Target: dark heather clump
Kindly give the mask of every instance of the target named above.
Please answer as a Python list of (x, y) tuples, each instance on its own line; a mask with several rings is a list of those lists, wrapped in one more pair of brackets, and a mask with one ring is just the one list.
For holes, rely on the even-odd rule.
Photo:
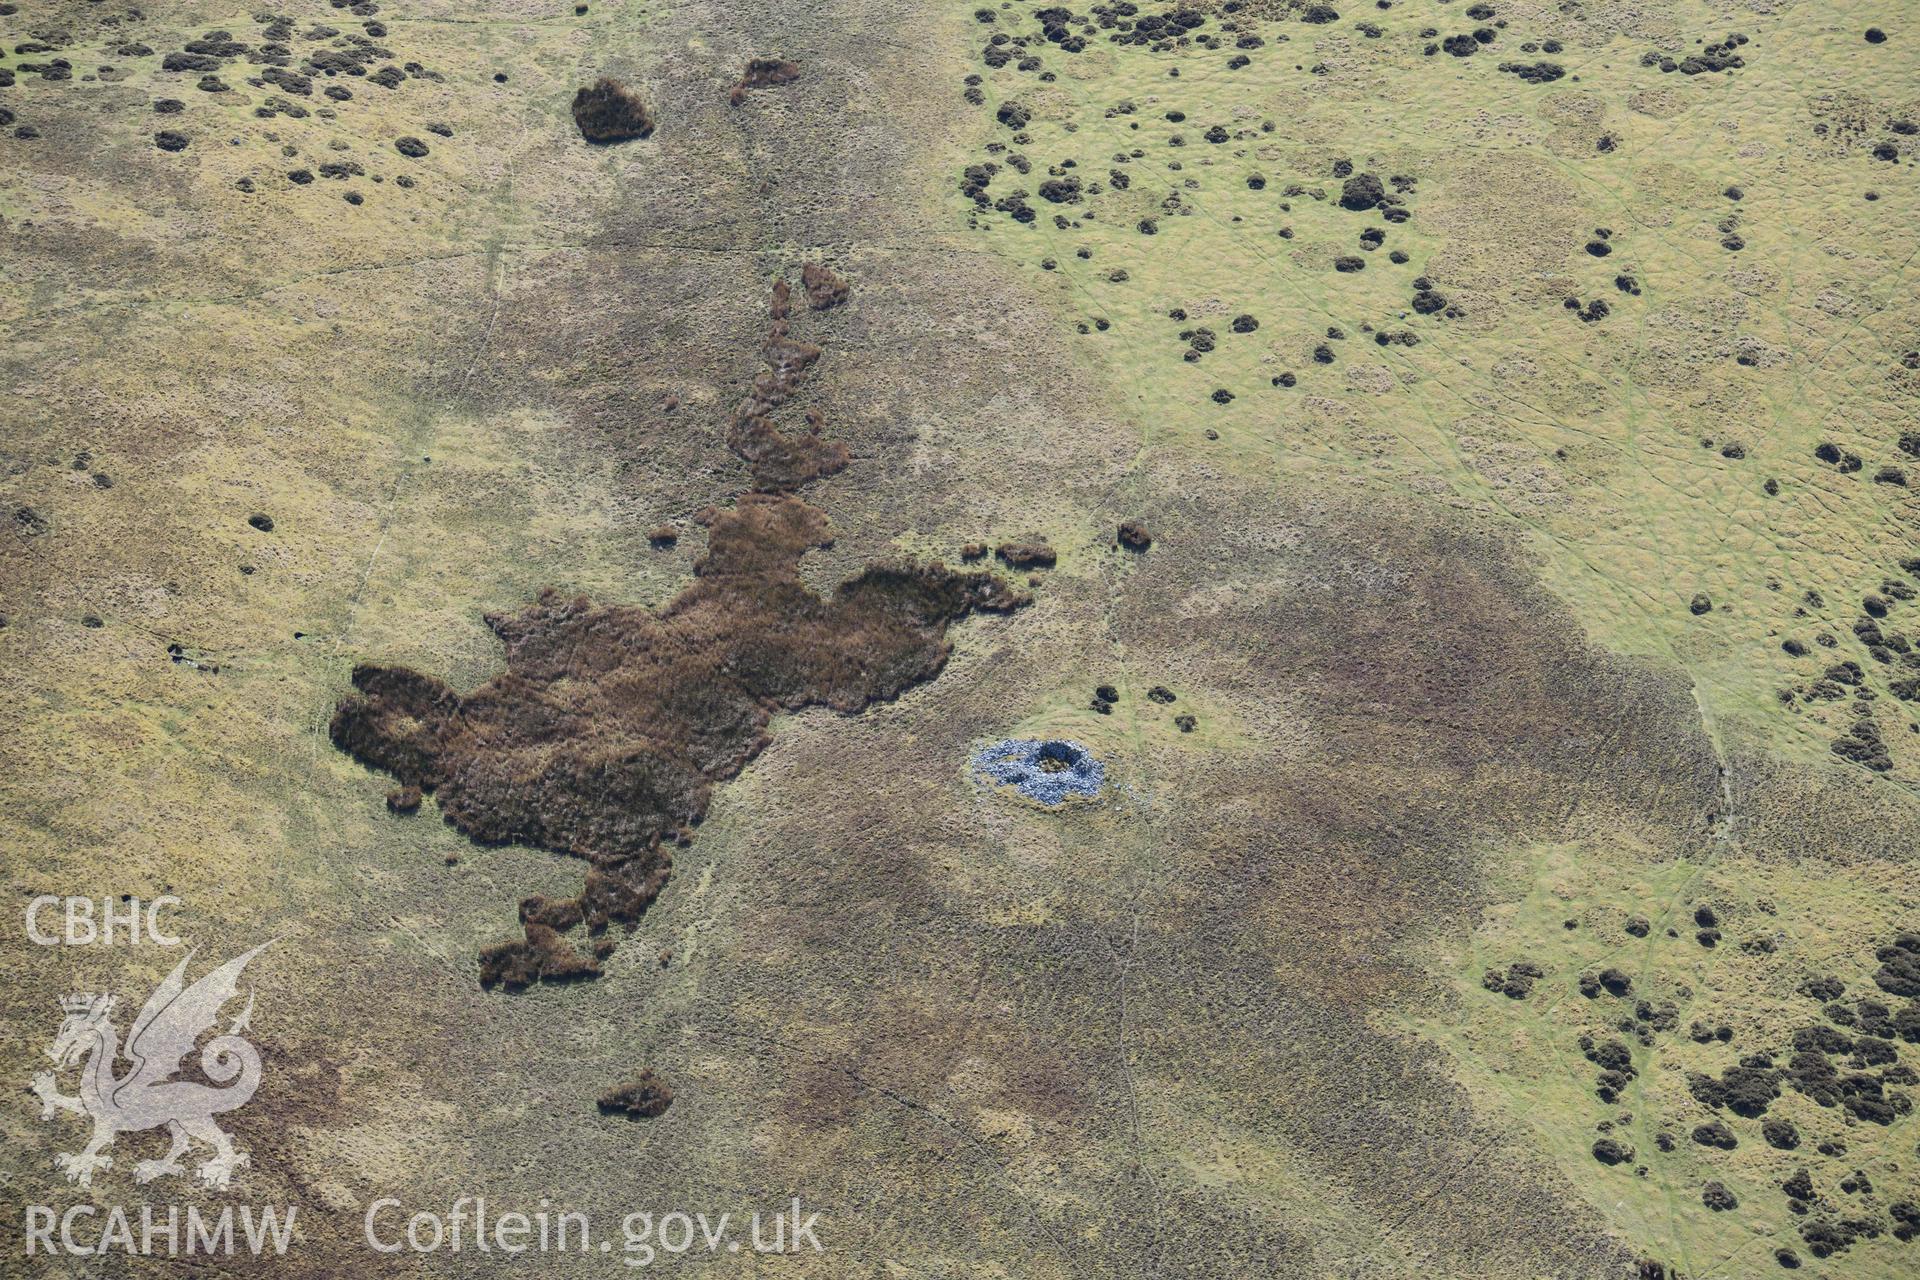
[(520, 904), (524, 937), (489, 948), (481, 955), (481, 982), (513, 986), (594, 976), (613, 943), (604, 938), (584, 957), (561, 935), (573, 927), (635, 922), (663, 887), (671, 865), (670, 843), (687, 843), (716, 783), (731, 778), (766, 745), (772, 716), (815, 704), (851, 714), (938, 674), (951, 650), (946, 627), (974, 610), (1006, 612), (1030, 599), (993, 574), (904, 561), (876, 562), (822, 598), (798, 576), (802, 556), (831, 542), (827, 517), (789, 490), (846, 462), (843, 448), (819, 437), (817, 420), (789, 437), (773, 427), (768, 416), (788, 398), (820, 350), (789, 337), (785, 319), (775, 319), (765, 349), (769, 365), (735, 413), (731, 445), (754, 465), (756, 490), (693, 517), (710, 532), (692, 583), (662, 609), (597, 605), (548, 590), (523, 611), (486, 618), (505, 646), (506, 671), (467, 694), (405, 667), (359, 666), (330, 723), (331, 740), (354, 757), (436, 797), (444, 820), (483, 844), (521, 843), (572, 854), (589, 864), (581, 894), (560, 901), (536, 895)]
[(1051, 546), (1042, 542), (1014, 543), (1008, 542), (995, 549), (996, 556), (1011, 567), (1018, 569), (1035, 568), (1051, 568), (1057, 563), (1057, 554)]
[(605, 1092), (596, 1101), (601, 1112), (623, 1114), (631, 1119), (653, 1118), (665, 1113), (674, 1097), (671, 1087), (650, 1069), (643, 1069), (634, 1079)]
[(1384, 186), (1379, 178), (1371, 173), (1362, 173), (1349, 178), (1344, 182), (1340, 204), (1345, 208), (1354, 211), (1362, 211), (1374, 208), (1385, 198)]
[(1539, 61), (1531, 64), (1519, 63), (1501, 63), (1499, 69), (1515, 75), (1529, 83), (1547, 83), (1562, 78), (1566, 73), (1564, 67), (1559, 64), (1547, 61)]
[(749, 61), (741, 79), (731, 88), (728, 101), (736, 107), (745, 102), (748, 89), (773, 87), (790, 83), (799, 78), (800, 70), (796, 63), (776, 58), (756, 57)]
[(1726, 1150), (1731, 1150), (1738, 1146), (1736, 1135), (1721, 1121), (1712, 1121), (1695, 1127), (1692, 1133), (1693, 1141), (1698, 1144)]
[(740, 83), (747, 88), (770, 87), (789, 83), (799, 78), (800, 68), (793, 62), (775, 58), (757, 57), (750, 60)]
[(1801, 984), (1801, 994), (1819, 1000), (1839, 1000), (1847, 990), (1847, 984), (1831, 977), (1812, 977)]
[(823, 310), (845, 302), (849, 294), (849, 283), (830, 269), (815, 263), (806, 263), (802, 269), (802, 285), (812, 309)]
[(1762, 1115), (1780, 1094), (1780, 1072), (1768, 1068), (1743, 1064), (1726, 1069), (1719, 1078), (1698, 1074), (1689, 1075), (1688, 1082), (1690, 1091), (1697, 1100), (1712, 1108), (1725, 1108), (1750, 1119)]
[(1882, 962), (1873, 979), (1881, 989), (1898, 996), (1920, 996), (1920, 934), (1901, 934), (1890, 945), (1880, 948), (1875, 957)]
[(654, 119), (638, 95), (618, 81), (603, 77), (592, 86), (581, 88), (574, 97), (571, 110), (581, 134), (588, 142), (602, 145), (646, 137), (654, 130)]
[(1634, 1159), (1635, 1152), (1632, 1147), (1612, 1138), (1601, 1138), (1594, 1143), (1591, 1150), (1595, 1159), (1603, 1164), (1616, 1165)]
[(850, 456), (845, 444), (825, 439), (819, 432), (823, 421), (816, 412), (807, 414), (807, 432), (783, 433), (773, 423), (769, 415), (791, 395), (808, 369), (822, 355), (820, 348), (786, 336), (783, 318), (789, 291), (783, 280), (775, 288), (776, 331), (770, 336), (762, 352), (770, 368), (755, 378), (750, 395), (734, 413), (728, 437), (729, 448), (751, 464), (755, 490), (788, 491), (816, 478), (836, 473), (846, 466)]

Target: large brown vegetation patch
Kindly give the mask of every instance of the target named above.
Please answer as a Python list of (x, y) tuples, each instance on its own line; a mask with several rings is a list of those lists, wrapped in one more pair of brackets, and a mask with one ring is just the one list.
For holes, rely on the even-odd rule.
[[(787, 490), (846, 465), (845, 447), (821, 438), (818, 415), (789, 437), (768, 417), (789, 398), (821, 351), (788, 335), (786, 319), (776, 318), (763, 350), (769, 366), (734, 413), (729, 444), (753, 465), (755, 491), (695, 516), (709, 536), (692, 584), (660, 611), (564, 598), (550, 589), (525, 610), (486, 618), (505, 646), (506, 670), (468, 694), (408, 668), (361, 664), (331, 721), (331, 737), (341, 750), (437, 797), (445, 820), (482, 843), (523, 843), (575, 855), (590, 863), (585, 886), (573, 899), (527, 898), (520, 907), (524, 936), (490, 947), (480, 955), (483, 984), (593, 977), (612, 946), (603, 938), (586, 957), (561, 935), (583, 923), (594, 932), (637, 920), (667, 882), (671, 842), (685, 843), (706, 809), (713, 784), (732, 777), (766, 745), (773, 714), (821, 704), (851, 714), (938, 673), (950, 652), (946, 626), (975, 610), (1009, 612), (1029, 599), (993, 574), (904, 561), (876, 562), (823, 598), (799, 579), (801, 557), (832, 542), (826, 515)], [(776, 317), (787, 290), (775, 289)]]

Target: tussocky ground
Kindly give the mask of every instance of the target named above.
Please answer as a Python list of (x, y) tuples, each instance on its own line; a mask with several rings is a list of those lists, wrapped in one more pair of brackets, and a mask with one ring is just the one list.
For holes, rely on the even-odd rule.
[[(285, 10), (293, 58), (382, 50), (299, 93), (252, 61), (274, 14), (23, 2), (4, 14), (0, 133), (8, 552), (0, 567), (0, 676), (16, 706), (1, 808), (17, 920), (35, 894), (180, 896), (175, 923), (206, 965), (274, 937), (250, 969), (265, 1082), (229, 1125), (252, 1156), (240, 1196), (301, 1206), (302, 1243), (276, 1271), (493, 1274), (497, 1255), (368, 1256), (361, 1219), (380, 1195), (441, 1213), (460, 1195), (590, 1212), (818, 1210), (824, 1253), (795, 1261), (690, 1252), (670, 1264), (708, 1274), (1569, 1276), (1761, 1274), (1783, 1249), (1833, 1275), (1901, 1274), (1915, 1121), (1821, 1086), (1807, 1053), (1898, 1098), (1913, 994), (1876, 981), (1914, 912), (1912, 767), (1898, 630), (1911, 501), (1888, 479), (1910, 411), (1908, 37), (1870, 5), (1726, 11), (1407, 3), (1318, 23), (1304, 7), (1197, 5), (1187, 44), (1156, 50), (1022, 6), (720, 3)], [(517, 614), (545, 590), (656, 609), (685, 592), (707, 536), (695, 516), (750, 487), (728, 420), (761, 367), (770, 285), (812, 261), (849, 281), (847, 303), (791, 320), (823, 353), (797, 397), (850, 458), (804, 491), (835, 533), (800, 569), (823, 592), (883, 559), (959, 562), (964, 545), (1047, 541), (1058, 565), (1015, 574), (1031, 606), (953, 623), (945, 667), (874, 707), (775, 715), (765, 750), (715, 790), (657, 897), (593, 981), (483, 991), (475, 953), (515, 931), (522, 897), (579, 893), (581, 863), (548, 849), (476, 845), (328, 741), (357, 664), (401, 664), (471, 692), (504, 668), (486, 613)], [(40, 949), (7, 928), (8, 1199), (136, 1204), (155, 1134), (125, 1135), (89, 1190), (67, 1186), (50, 1159), (83, 1141), (77, 1118), (41, 1123), (28, 1089), (70, 990), (117, 991), (130, 1012), (179, 958), (167, 948)], [(1085, 742), (1107, 766), (1102, 800), (1049, 813), (978, 787), (967, 762), (983, 742), (1039, 736)], [(625, 80), (654, 108), (652, 136), (602, 149), (581, 142), (566, 104), (601, 74)], [(1795, 1147), (1695, 1085), (1767, 1052)], [(1346, 176), (1411, 176), (1405, 223), (1339, 206)], [(674, 1091), (657, 1118), (602, 1115), (593, 1100), (650, 1069)], [(1744, 66), (1689, 76), (1640, 62), (1739, 32)], [(1858, 708), (1877, 725), (1887, 770), (1834, 755)], [(217, 30), (250, 47), (209, 71), (161, 66)], [(759, 55), (793, 60), (793, 83), (728, 93)], [(85, 1260), (9, 1257), (23, 1275), (97, 1274)], [(1468, 58), (1424, 46), (1483, 27), (1495, 37)], [(977, 163), (996, 163), (985, 209), (959, 190)], [(1551, 58), (1566, 75), (1532, 84), (1498, 68)], [(618, 1264), (572, 1254), (542, 1261), (568, 1275)], [(1144, 553), (1114, 545), (1126, 519), (1152, 531)]]

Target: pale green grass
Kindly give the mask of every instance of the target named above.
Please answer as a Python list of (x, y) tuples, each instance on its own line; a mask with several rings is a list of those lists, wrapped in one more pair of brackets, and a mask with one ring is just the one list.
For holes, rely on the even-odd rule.
[[(1909, 552), (1907, 491), (1868, 481), (1911, 418), (1887, 380), (1915, 327), (1906, 298), (1917, 227), (1912, 171), (1812, 137), (1814, 123), (1854, 112), (1874, 137), (1911, 105), (1912, 55), (1861, 43), (1871, 6), (1849, 5), (1729, 18), (1700, 3), (1661, 11), (1674, 40), (1616, 38), (1597, 49), (1580, 25), (1517, 9), (1498, 49), (1468, 60), (1420, 57), (1416, 28), (1468, 25), (1449, 7), (1414, 2), (1375, 14), (1388, 36), (1366, 41), (1350, 25), (1257, 27), (1290, 35), (1229, 72), (1230, 49), (1169, 56), (1094, 41), (1078, 58), (1038, 48), (1053, 84), (1009, 68), (986, 73), (987, 112), (1010, 100), (1032, 109), (1023, 152), (1033, 173), (1002, 169), (989, 191), (1025, 189), (1040, 217), (1029, 227), (986, 212), (973, 235), (1026, 266), (1066, 323), (1090, 326), (1084, 345), (1141, 428), (1143, 449), (1197, 450), (1245, 474), (1368, 474), (1499, 517), (1542, 557), (1547, 580), (1601, 645), (1683, 667), (1716, 727), (1810, 759), (1827, 759), (1835, 712), (1783, 709), (1775, 694), (1832, 662), (1786, 659), (1780, 640), (1828, 629), (1845, 644), (1859, 603)], [(1381, 219), (1338, 208), (1338, 158), (1366, 171), (1417, 178), (1409, 223), (1387, 226), (1384, 247), (1363, 253), (1356, 237)], [(1748, 69), (1731, 75), (1667, 76), (1637, 63), (1641, 51), (1719, 38), (1732, 28), (1749, 34)], [(1521, 40), (1565, 36), (1568, 79), (1533, 87), (1495, 69)], [(1071, 159), (1082, 182), (1107, 184), (1110, 167), (1130, 174), (1131, 188), (1056, 206), (1036, 194), (1050, 167)], [(1467, 315), (1447, 321), (1410, 314), (1411, 281), (1427, 270)], [(1909, 711), (1883, 698), (1882, 724), (1907, 779)], [(1841, 476), (1811, 458), (1824, 439), (1861, 453), (1865, 471)], [(1186, 364), (1178, 332), (1202, 324), (1216, 331), (1217, 350)], [(1360, 324), (1417, 333), (1421, 345), (1377, 347)], [(1613, 314), (1587, 325), (1560, 303), (1604, 299)], [(1330, 367), (1310, 359), (1330, 325), (1346, 331)], [(1747, 248), (1724, 250), (1719, 222), (1732, 216)], [(1607, 258), (1583, 252), (1596, 227), (1613, 232)], [(1253, 135), (1210, 145), (1202, 135), (1214, 124)], [(1365, 259), (1358, 274), (1332, 270), (1336, 254)], [(1243, 312), (1261, 323), (1252, 335), (1228, 332)], [(1695, 592), (1715, 602), (1704, 618), (1688, 612)], [(1614, 287), (1622, 271), (1639, 282), (1638, 297)], [(972, 206), (952, 193), (953, 217), (968, 219)], [(1139, 148), (1145, 157), (1115, 167), (1113, 155)], [(1283, 371), (1300, 379), (1293, 390), (1269, 385)]]

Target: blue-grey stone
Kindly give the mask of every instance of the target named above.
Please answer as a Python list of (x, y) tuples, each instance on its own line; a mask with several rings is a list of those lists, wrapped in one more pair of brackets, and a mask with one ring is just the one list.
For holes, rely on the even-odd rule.
[(1105, 766), (1082, 744), (1071, 740), (1007, 739), (983, 747), (972, 756), (971, 763), (975, 779), (991, 784), (1012, 786), (1024, 796), (1050, 806), (1058, 806), (1075, 797), (1090, 798), (1098, 794), (1104, 782)]

